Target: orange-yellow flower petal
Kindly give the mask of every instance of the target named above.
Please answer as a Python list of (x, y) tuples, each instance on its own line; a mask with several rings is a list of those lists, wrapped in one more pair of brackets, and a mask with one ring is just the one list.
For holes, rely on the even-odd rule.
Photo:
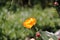
[(32, 28), (34, 24), (35, 26), (36, 22), (36, 19), (34, 18), (30, 18), (26, 20), (25, 21), (23, 24), (24, 27), (28, 28)]

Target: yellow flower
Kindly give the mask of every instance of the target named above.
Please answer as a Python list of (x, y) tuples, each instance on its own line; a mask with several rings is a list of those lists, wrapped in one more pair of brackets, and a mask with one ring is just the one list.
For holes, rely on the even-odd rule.
[(28, 19), (23, 22), (23, 26), (30, 29), (30, 28), (34, 27), (32, 26), (36, 24), (36, 19), (34, 18), (30, 18)]
[(53, 38), (49, 38), (49, 40), (55, 40)]

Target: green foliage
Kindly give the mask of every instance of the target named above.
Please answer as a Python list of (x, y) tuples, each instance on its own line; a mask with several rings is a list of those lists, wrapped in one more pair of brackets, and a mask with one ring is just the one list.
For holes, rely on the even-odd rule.
[[(40, 0), (37, 1), (37, 0), (34, 1), (34, 0), (30, 2), (34, 2), (32, 4), (36, 4), (33, 6), (33, 8), (29, 8), (25, 5), (26, 7), (25, 8), (20, 6), (23, 4), (23, 0), (20, 1), (20, 0), (17, 1), (17, 0), (12, 0), (12, 1), (11, 0), (5, 0), (5, 1), (2, 1), (0, 0), (0, 3), (1, 5), (0, 5), (1, 7), (0, 7), (0, 34), (2, 35), (0, 37), (1, 40), (24, 40), (26, 36), (30, 35), (30, 36), (34, 36), (35, 37), (35, 33), (36, 33), (36, 31), (43, 30), (45, 31), (47, 30), (48, 31), (54, 32), (59, 29), (58, 28), (60, 28), (60, 19), (58, 14), (55, 8), (52, 7), (51, 8), (47, 8), (47, 7), (44, 10), (42, 10), (42, 6), (40, 4), (42, 4), (44, 2), (42, 1), (42, 3), (40, 3), (41, 2)], [(32, 29), (28, 29), (23, 26), (23, 23), (27, 19), (31, 17), (33, 17), (36, 18), (37, 22), (36, 25), (34, 25), (34, 27)], [(18, 4), (21, 3), (21, 5)], [(2, 6), (3, 4), (4, 6)], [(44, 37), (44, 35), (42, 37)], [(27, 5), (28, 5), (28, 2)], [(20, 2), (18, 3), (18, 2)], [(46, 0), (47, 1), (47, 0)], [(26, 2), (26, 1), (25, 2)], [(44, 6), (44, 5), (43, 5)], [(47, 5), (46, 5), (47, 6)], [(38, 40), (38, 39), (37, 40)]]
[[(37, 28), (37, 30), (43, 30), (43, 28), (47, 28), (48, 27), (48, 28), (51, 27), (51, 28), (54, 28), (54, 29), (52, 29), (52, 32), (53, 30), (56, 31), (56, 30), (54, 30), (54, 29), (56, 29), (56, 24), (57, 26), (60, 26), (60, 19), (56, 11), (56, 9), (53, 8), (47, 8), (45, 10), (43, 10), (40, 8), (38, 9), (37, 5), (36, 7), (34, 7), (33, 9), (29, 8), (27, 9), (27, 8), (17, 8), (17, 11), (15, 13), (13, 11), (9, 11), (5, 7), (4, 8), (2, 8), (2, 10), (0, 11), (0, 27), (2, 29), (2, 34), (5, 34), (1, 36), (3, 37), (4, 40), (6, 39), (8, 39), (8, 37), (9, 37), (9, 39), (11, 39), (11, 40), (13, 39), (16, 40), (16, 39), (21, 39), (21, 40), (24, 39), (25, 37), (29, 35), (34, 36), (35, 32), (34, 30), (30, 30), (30, 29), (24, 28), (24, 26), (22, 25), (25, 19), (26, 20), (27, 18), (34, 17), (37, 19), (37, 23), (36, 26), (33, 26)], [(7, 37), (7, 36), (9, 36)], [(49, 31), (49, 30), (48, 30)]]

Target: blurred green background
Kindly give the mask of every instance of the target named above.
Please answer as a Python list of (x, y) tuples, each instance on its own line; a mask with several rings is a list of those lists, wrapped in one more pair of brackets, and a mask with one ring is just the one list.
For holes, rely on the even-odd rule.
[(29, 35), (33, 36), (35, 33), (34, 34), (35, 31), (30, 30), (24, 27), (22, 24), (23, 23), (25, 19), (32, 17), (35, 17), (37, 21), (37, 24), (35, 25), (38, 29), (39, 30), (47, 31), (52, 32), (54, 32), (58, 30), (59, 28), (60, 30), (60, 21), (59, 14), (56, 9), (56, 8), (53, 4), (54, 0), (0, 0), (0, 40), (24, 40), (25, 37)]

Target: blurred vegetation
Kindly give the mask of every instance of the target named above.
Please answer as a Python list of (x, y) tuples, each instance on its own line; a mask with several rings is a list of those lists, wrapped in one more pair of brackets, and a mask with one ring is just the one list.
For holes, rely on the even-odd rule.
[[(21, 24), (25, 21), (23, 20), (26, 20), (27, 18), (34, 17), (37, 19), (37, 24), (34, 26), (39, 29), (36, 30), (42, 30), (47, 31), (54, 32), (59, 29), (60, 29), (60, 19), (58, 13), (54, 7), (53, 6), (53, 1), (55, 0), (45, 0), (47, 1), (41, 0), (0, 0), (0, 36), (1, 34), (0, 40), (24, 40), (25, 37), (29, 35), (34, 36), (35, 32), (34, 30), (30, 30), (26, 28), (23, 28), (25, 27)], [(43, 11), (43, 9), (44, 9), (44, 10)]]

